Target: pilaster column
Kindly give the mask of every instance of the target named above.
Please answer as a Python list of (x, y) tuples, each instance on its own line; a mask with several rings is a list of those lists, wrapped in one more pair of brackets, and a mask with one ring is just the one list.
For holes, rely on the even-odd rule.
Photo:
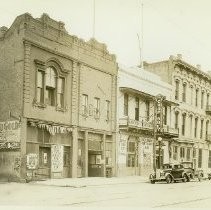
[(84, 140), (84, 145), (85, 143), (84, 148), (85, 155), (83, 156), (85, 156), (84, 159), (85, 157), (84, 164), (84, 176), (87, 177), (88, 177), (88, 131), (85, 131)]
[(25, 118), (21, 118), (20, 136), (20, 159), (21, 163), (20, 172), (20, 176), (21, 180), (25, 180), (26, 178), (26, 146), (27, 130), (27, 119)]
[(73, 134), (72, 143), (72, 178), (76, 178), (77, 176), (77, 168), (78, 152), (78, 130), (76, 126), (73, 127), (72, 136)]
[(106, 153), (106, 147), (105, 149), (106, 145), (106, 136), (104, 132), (103, 136), (102, 147), (103, 147), (102, 154), (102, 158), (103, 162), (102, 167), (102, 176), (105, 176), (106, 174), (106, 166), (105, 168), (106, 163), (105, 162), (106, 156), (105, 151)]

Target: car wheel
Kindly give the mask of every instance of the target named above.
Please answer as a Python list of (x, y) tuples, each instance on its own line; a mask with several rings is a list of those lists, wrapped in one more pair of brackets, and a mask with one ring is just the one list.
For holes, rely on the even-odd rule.
[(152, 183), (150, 184), (155, 184), (155, 181), (153, 180), (149, 181)]
[(168, 184), (172, 182), (172, 178), (169, 174), (168, 176), (167, 174), (166, 181)]
[(185, 175), (183, 177), (183, 182), (188, 182), (188, 177), (189, 176)]

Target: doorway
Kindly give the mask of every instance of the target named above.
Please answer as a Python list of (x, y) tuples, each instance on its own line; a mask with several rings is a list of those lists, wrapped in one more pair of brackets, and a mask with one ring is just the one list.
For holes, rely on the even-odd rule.
[(100, 151), (93, 151), (89, 150), (88, 153), (88, 176), (91, 177), (99, 177), (103, 176), (103, 167), (101, 159), (102, 159), (102, 152)]
[(39, 147), (39, 166), (37, 175), (42, 178), (50, 178), (50, 177), (51, 169), (50, 171), (51, 165), (51, 148), (49, 147)]

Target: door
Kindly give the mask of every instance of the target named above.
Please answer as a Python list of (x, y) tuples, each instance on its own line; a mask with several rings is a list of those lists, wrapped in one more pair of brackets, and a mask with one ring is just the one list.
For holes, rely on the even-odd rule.
[(50, 178), (50, 177), (51, 169), (50, 171), (51, 163), (51, 151), (50, 147), (39, 147), (39, 164), (38, 173), (37, 175), (42, 178)]
[(88, 154), (88, 176), (93, 177), (101, 177), (103, 173), (103, 169), (101, 161), (102, 155), (102, 153), (100, 152), (93, 151), (89, 151)]
[(81, 174), (83, 174), (84, 160), (83, 162), (84, 158), (84, 153), (82, 152), (84, 147), (83, 146), (83, 142), (82, 140), (78, 140), (78, 156), (77, 171), (77, 175), (78, 177), (82, 177), (83, 175)]
[(63, 177), (66, 178), (70, 177), (70, 166), (71, 160), (70, 156), (71, 158), (70, 151), (70, 147), (68, 146), (64, 146), (63, 162)]

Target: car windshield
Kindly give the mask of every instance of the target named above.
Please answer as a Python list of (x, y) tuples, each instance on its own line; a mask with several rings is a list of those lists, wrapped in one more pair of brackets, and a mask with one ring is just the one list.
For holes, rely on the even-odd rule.
[(170, 165), (163, 165), (163, 169), (171, 169), (173, 167)]
[(192, 167), (192, 163), (183, 163), (181, 164), (185, 167), (183, 168), (191, 168)]

